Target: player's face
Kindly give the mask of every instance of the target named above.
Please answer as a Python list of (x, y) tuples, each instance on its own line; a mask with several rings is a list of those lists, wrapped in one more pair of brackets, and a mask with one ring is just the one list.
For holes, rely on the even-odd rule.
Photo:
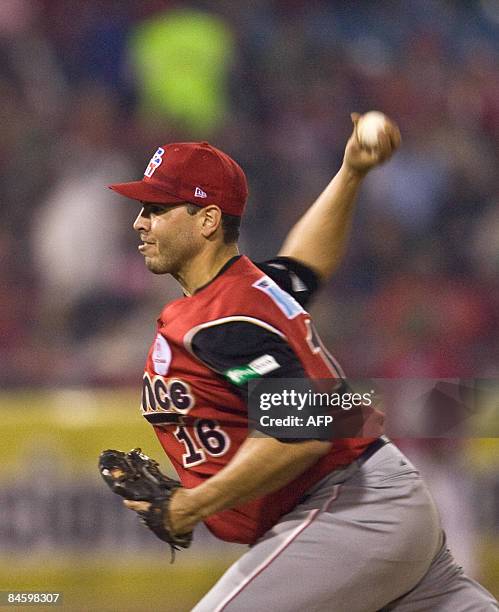
[(144, 257), (146, 265), (150, 271), (156, 274), (177, 274), (182, 268), (198, 251), (200, 243), (199, 235), (196, 231), (197, 225), (196, 215), (189, 215), (186, 205), (161, 206), (149, 203), (143, 203), (143, 207), (132, 227), (139, 233), (142, 242), (138, 248)]

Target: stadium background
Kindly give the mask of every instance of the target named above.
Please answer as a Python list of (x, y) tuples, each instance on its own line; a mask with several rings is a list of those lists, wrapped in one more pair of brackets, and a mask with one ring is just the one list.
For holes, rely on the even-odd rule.
[[(352, 377), (497, 377), (499, 354), (499, 180), (499, 1), (406, 0), (402, 2), (275, 0), (192, 2), (109, 0), (2, 0), (0, 9), (0, 191), (2, 204), (0, 288), (1, 546), (7, 553), (0, 565), (0, 589), (63, 590), (68, 610), (187, 610), (242, 549), (217, 543), (201, 530), (194, 547), (169, 566), (169, 556), (102, 487), (94, 467), (101, 448), (140, 446), (157, 457), (161, 450), (137, 411), (143, 358), (161, 305), (180, 293), (174, 282), (147, 274), (130, 225), (138, 209), (106, 191), (105, 184), (140, 176), (155, 147), (167, 141), (206, 139), (231, 153), (247, 171), (251, 195), (240, 246), (256, 260), (273, 256), (289, 228), (338, 168), (350, 127), (349, 112), (381, 109), (401, 124), (404, 149), (386, 166), (370, 174), (363, 190), (347, 259), (332, 283), (324, 287), (312, 310), (323, 338)], [(499, 596), (499, 445), (491, 438), (441, 442), (407, 441), (406, 451), (418, 457), (438, 498), (460, 563)]]

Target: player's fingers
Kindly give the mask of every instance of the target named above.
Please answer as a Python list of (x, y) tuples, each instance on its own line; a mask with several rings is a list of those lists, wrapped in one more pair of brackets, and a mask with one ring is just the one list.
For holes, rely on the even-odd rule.
[(361, 116), (359, 113), (354, 112), (350, 114), (353, 125), (353, 131), (349, 140), (350, 143), (354, 145), (359, 145), (358, 137), (357, 132), (357, 128), (358, 122)]
[(146, 511), (150, 508), (150, 503), (148, 502), (142, 501), (138, 501), (124, 500), (124, 505), (128, 508), (137, 512), (142, 511)]
[(379, 161), (385, 161), (392, 153), (392, 143), (390, 138), (388, 134), (384, 132), (379, 134), (377, 152)]
[(372, 166), (384, 162), (391, 155), (392, 151), (390, 140), (386, 134), (380, 133), (378, 136), (378, 140), (376, 146), (370, 147), (362, 147), (360, 150), (365, 162)]
[(401, 136), (400, 131), (398, 127), (394, 122), (390, 122), (386, 131), (390, 139), (392, 146), (394, 150), (400, 146), (401, 142)]

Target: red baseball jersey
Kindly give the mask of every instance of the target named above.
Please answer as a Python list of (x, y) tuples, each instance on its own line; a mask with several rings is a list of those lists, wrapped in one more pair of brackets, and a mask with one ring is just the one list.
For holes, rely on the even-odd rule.
[[(219, 351), (223, 352), (224, 333), (237, 325), (246, 331), (246, 336), (241, 336), (238, 346), (241, 355), (239, 367), (247, 366), (247, 355), (253, 355), (251, 331), (264, 334), (269, 341), (285, 347), (299, 364), (305, 376), (312, 379), (344, 378), (341, 368), (326, 351), (313, 327), (310, 316), (297, 301), (245, 256), (237, 259), (212, 281), (193, 295), (173, 301), (164, 308), (158, 321), (156, 336), (148, 354), (143, 381), (142, 404), (143, 415), (154, 427), (160, 442), (185, 487), (195, 487), (222, 469), (233, 457), (248, 435), (248, 412), (246, 396), (234, 383), (234, 370), (227, 372), (213, 359), (207, 364), (199, 339), (216, 329)], [(223, 540), (249, 544), (253, 543), (297, 504), (306, 491), (333, 470), (354, 461), (375, 438), (382, 434), (382, 415), (373, 409), (367, 437), (335, 439), (329, 453), (318, 460), (316, 464), (280, 490), (240, 506), (210, 516), (204, 521), (212, 533)], [(273, 376), (279, 376), (279, 362), (262, 349), (262, 356), (257, 371), (264, 373), (270, 369)]]

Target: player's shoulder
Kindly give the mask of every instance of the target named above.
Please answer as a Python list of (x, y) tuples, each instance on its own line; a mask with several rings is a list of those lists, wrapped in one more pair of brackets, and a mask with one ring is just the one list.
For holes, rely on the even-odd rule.
[(212, 319), (236, 315), (248, 315), (260, 318), (277, 320), (282, 313), (290, 320), (302, 312), (319, 285), (316, 274), (301, 263), (290, 258), (278, 257), (262, 262), (254, 262), (245, 256), (238, 256), (228, 261), (213, 281), (197, 293), (192, 304), (203, 316)]
[(279, 257), (263, 262), (254, 262), (245, 256), (240, 256), (229, 265), (219, 277), (219, 281), (212, 289), (213, 298), (226, 306), (242, 305), (247, 307), (260, 306), (268, 301), (262, 297), (262, 293), (277, 304), (282, 310), (282, 304), (294, 304), (300, 306), (299, 311), (303, 310), (303, 306), (309, 299), (318, 286), (317, 278), (313, 272), (298, 262), (289, 258)]
[(283, 290), (290, 294), (301, 306), (306, 306), (309, 302), (320, 286), (320, 279), (316, 272), (298, 260), (288, 257), (279, 256), (262, 262), (254, 262), (254, 265), (263, 272)]
[[(272, 274), (267, 274), (267, 268), (264, 264), (262, 268), (245, 257), (241, 257), (224, 275), (224, 279), (219, 288), (211, 292), (212, 299), (209, 308), (212, 315), (211, 320), (218, 325), (244, 321), (270, 330), (287, 328), (287, 322), (307, 313), (301, 301), (296, 296), (306, 292), (306, 287), (300, 283), (299, 277), (286, 283), (275, 281), (275, 271), (281, 272), (283, 270), (269, 265), (268, 269)], [(291, 286), (294, 281), (295, 287)]]

